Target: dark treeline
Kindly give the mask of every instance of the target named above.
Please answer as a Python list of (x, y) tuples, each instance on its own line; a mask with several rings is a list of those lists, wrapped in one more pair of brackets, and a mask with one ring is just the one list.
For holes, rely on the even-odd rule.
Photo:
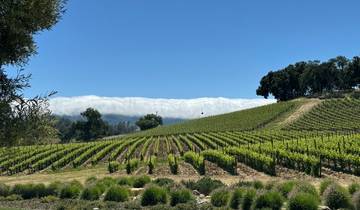
[(271, 71), (260, 80), (260, 85), (256, 91), (257, 95), (264, 96), (266, 99), (269, 95), (273, 95), (278, 100), (283, 101), (293, 99), (299, 97), (305, 97), (340, 91), (353, 89), (360, 84), (360, 57), (356, 56), (351, 59), (348, 59), (342, 55), (324, 62), (317, 61), (299, 62), (295, 63), (277, 71)]
[(62, 143), (73, 141), (91, 141), (103, 137), (129, 133), (136, 131), (138, 129), (137, 126), (128, 122), (120, 122), (113, 125), (106, 122), (102, 119), (102, 115), (95, 109), (89, 107), (87, 110), (81, 113), (82, 120), (73, 121), (69, 119), (60, 117), (56, 121), (56, 128), (58, 131), (58, 136)]

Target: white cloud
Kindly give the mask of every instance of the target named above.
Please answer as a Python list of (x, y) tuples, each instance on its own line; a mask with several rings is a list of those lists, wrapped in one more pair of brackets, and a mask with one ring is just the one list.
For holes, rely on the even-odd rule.
[(275, 100), (269, 99), (240, 99), (218, 98), (206, 98), (184, 99), (161, 99), (134, 97), (110, 97), (88, 96), (79, 96), (77, 97), (58, 97), (50, 100), (50, 108), (55, 114), (62, 115), (77, 115), (89, 107), (95, 108), (103, 114), (118, 114), (130, 116), (141, 116), (150, 113), (158, 113), (160, 116), (165, 117), (180, 118), (189, 119), (226, 113), (254, 107), (268, 104), (276, 102)]

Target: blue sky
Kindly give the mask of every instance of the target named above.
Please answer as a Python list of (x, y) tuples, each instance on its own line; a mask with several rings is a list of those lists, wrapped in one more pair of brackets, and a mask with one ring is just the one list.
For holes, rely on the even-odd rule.
[(350, 1), (308, 0), (296, 1), (282, 0), (266, 1), (252, 0), (247, 1), (229, 0), (225, 1), (199, 0), (183, 0), (179, 1), (159, 0), (103, 0), (69, 0), (66, 12), (61, 21), (50, 31), (43, 32), (36, 36), (38, 47), (38, 55), (34, 56), (24, 69), (33, 74), (32, 88), (26, 92), (28, 96), (52, 90), (58, 90), (58, 96), (73, 96), (90, 95), (123, 97), (128, 96), (159, 98), (186, 98), (209, 97), (256, 98), (255, 91), (262, 76), (270, 70), (275, 70), (297, 61), (315, 59), (323, 60), (340, 55), (351, 57), (360, 54), (360, 1), (356, 0)]

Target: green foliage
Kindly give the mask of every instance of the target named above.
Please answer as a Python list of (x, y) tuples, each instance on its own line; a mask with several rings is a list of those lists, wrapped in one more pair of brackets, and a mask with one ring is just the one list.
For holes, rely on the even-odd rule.
[(166, 190), (160, 187), (156, 186), (151, 186), (147, 188), (142, 195), (141, 200), (141, 205), (144, 206), (153, 206), (159, 204), (166, 204), (167, 202), (167, 198), (168, 198)]
[(360, 190), (360, 184), (358, 183), (352, 183), (348, 186), (348, 190), (351, 195), (352, 195), (356, 192)]
[(177, 157), (172, 154), (169, 154), (168, 157), (168, 162), (170, 169), (171, 173), (173, 174), (177, 174), (178, 172), (178, 162)]
[(323, 195), (324, 191), (331, 185), (334, 184), (334, 181), (330, 179), (324, 179), (320, 184), (320, 189), (319, 187), (320, 195)]
[(190, 201), (194, 200), (194, 198), (192, 194), (189, 190), (185, 189), (179, 189), (177, 190), (171, 191), (170, 196), (171, 197), (170, 201), (170, 205), (172, 206), (176, 206), (178, 204), (182, 203), (186, 203)]
[(303, 102), (287, 102), (285, 103), (278, 103), (244, 110), (231, 113), (207, 117), (199, 119), (191, 120), (184, 122), (172, 125), (167, 125), (163, 126), (143, 132), (139, 133), (139, 135), (165, 135), (185, 133), (213, 132), (226, 131), (234, 131), (232, 130), (240, 131), (251, 130), (259, 128), (272, 121), (282, 114), (297, 109), (295, 108)]
[(288, 195), (289, 199), (290, 198), (299, 193), (306, 193), (310, 194), (315, 198), (319, 200), (320, 199), (317, 191), (315, 187), (309, 183), (304, 181), (297, 181), (295, 185), (291, 191)]
[(120, 185), (134, 186), (133, 185), (134, 181), (134, 177), (130, 176), (132, 177), (128, 176), (130, 177), (121, 177), (119, 178), (117, 183)]
[(131, 174), (133, 172), (139, 167), (140, 163), (139, 159), (131, 159), (127, 161), (126, 166), (126, 170), (127, 174)]
[(117, 186), (116, 185), (109, 188), (109, 189), (106, 193), (106, 194), (104, 198), (105, 201), (110, 201), (123, 202), (128, 200), (130, 195), (130, 191), (126, 188), (125, 187)]
[(93, 201), (94, 200), (98, 200), (101, 194), (101, 189), (97, 186), (88, 186), (90, 187), (86, 187), (82, 192), (81, 195), (81, 199), (85, 200), (89, 200)]
[(316, 198), (311, 194), (300, 192), (289, 199), (287, 209), (290, 210), (317, 210), (319, 205), (319, 202), (317, 198)]
[(227, 206), (228, 203), (230, 198), (230, 194), (228, 190), (224, 189), (216, 189), (211, 195), (211, 204), (214, 206), (218, 207)]
[(245, 193), (245, 189), (240, 188), (236, 188), (233, 192), (231, 196), (229, 206), (233, 209), (239, 209), (241, 202)]
[(164, 187), (173, 185), (175, 183), (174, 180), (167, 178), (158, 178), (154, 180), (153, 179), (153, 183), (159, 186)]
[(293, 189), (296, 183), (297, 182), (291, 181), (286, 181), (284, 182), (283, 182), (279, 184), (275, 187), (277, 191), (278, 191), (283, 195), (281, 196), (288, 197), (289, 194)]
[(255, 190), (251, 188), (247, 189), (244, 195), (242, 204), (241, 205), (242, 209), (245, 210), (250, 210), (252, 205), (253, 205), (253, 203), (255, 199), (256, 194), (256, 190)]
[(121, 165), (119, 162), (115, 161), (111, 161), (110, 163), (109, 161), (108, 168), (109, 173), (113, 173), (119, 170)]
[(200, 155), (194, 152), (190, 151), (189, 151), (184, 154), (184, 158), (185, 162), (189, 163), (198, 171), (200, 175), (204, 175), (205, 173), (205, 169), (204, 158)]
[(19, 195), (23, 198), (25, 199), (40, 198), (48, 195), (48, 192), (44, 184), (16, 184), (11, 190), (11, 194), (14, 194)]
[(351, 201), (349, 192), (344, 188), (336, 184), (333, 184), (326, 189), (323, 194), (323, 199), (324, 205), (325, 205), (332, 209), (347, 208), (349, 208), (351, 205)]
[(203, 177), (196, 182), (188, 181), (183, 183), (186, 187), (192, 190), (196, 190), (205, 195), (209, 195), (212, 191), (218, 188), (226, 186), (219, 180), (214, 180), (209, 177)]
[(5, 197), (9, 195), (10, 195), (10, 187), (8, 185), (1, 183), (0, 184), (0, 197)]
[(154, 114), (147, 114), (139, 119), (136, 123), (137, 126), (140, 127), (141, 130), (145, 130), (157, 127), (158, 126), (163, 124), (162, 119), (162, 117)]
[(156, 157), (154, 156), (150, 156), (150, 157), (147, 164), (148, 166), (148, 174), (153, 174), (154, 169), (155, 167), (156, 161)]
[(60, 194), (60, 198), (65, 199), (65, 198), (74, 199), (78, 198), (81, 192), (83, 187), (82, 186), (79, 182), (71, 182), (67, 184), (61, 189)]
[(133, 187), (137, 188), (141, 188), (145, 186), (147, 184), (151, 182), (151, 178), (148, 176), (145, 175), (141, 176), (135, 177), (133, 183)]
[(280, 210), (283, 204), (283, 198), (279, 192), (273, 191), (270, 191), (259, 194), (256, 198), (254, 204), (254, 209), (261, 209), (268, 208), (274, 210)]
[(360, 119), (356, 117), (360, 110), (360, 99), (351, 99), (347, 98), (345, 99), (333, 99), (324, 101), (319, 105), (312, 109), (307, 113), (293, 123), (288, 126), (287, 129), (298, 130), (315, 131), (313, 130), (322, 131), (326, 130), (331, 131), (349, 131), (353, 130), (357, 131), (360, 127)]
[(339, 90), (347, 90), (360, 83), (360, 57), (354, 57), (351, 61), (341, 55), (328, 61), (321, 63), (317, 61), (301, 62), (288, 66), (285, 68), (274, 72), (271, 71), (261, 79), (259, 88), (256, 91), (257, 95), (264, 96), (266, 99), (270, 94), (279, 100), (289, 100), (297, 97), (322, 95), (324, 92), (328, 92), (332, 95), (338, 95)]
[(235, 158), (229, 155), (227, 155), (218, 150), (204, 150), (206, 151), (202, 151), (201, 154), (204, 158), (204, 159), (215, 163), (220, 167), (232, 174), (235, 175), (236, 173), (236, 163), (237, 165)]

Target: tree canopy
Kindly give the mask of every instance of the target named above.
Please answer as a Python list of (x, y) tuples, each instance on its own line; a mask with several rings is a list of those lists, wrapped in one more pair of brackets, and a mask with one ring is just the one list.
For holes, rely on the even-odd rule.
[(147, 114), (139, 119), (136, 123), (137, 126), (140, 127), (141, 130), (145, 130), (157, 127), (158, 126), (163, 124), (162, 117), (154, 114)]
[(360, 57), (357, 56), (350, 60), (343, 56), (339, 56), (324, 62), (317, 61), (299, 62), (295, 63), (277, 71), (271, 71), (261, 79), (259, 87), (256, 91), (257, 95), (263, 96), (267, 99), (270, 94), (280, 101), (288, 100), (303, 96), (310, 96), (327, 92), (339, 91), (344, 90), (348, 90), (360, 84)]
[(65, 0), (2, 0), (0, 4), (0, 67), (3, 65), (21, 65), (26, 64), (30, 56), (36, 53), (36, 45), (33, 36), (39, 32), (44, 30), (48, 30), (58, 22), (64, 10)]
[(53, 124), (53, 119), (48, 108), (48, 98), (52, 93), (44, 97), (37, 96), (33, 98), (24, 98), (23, 91), (30, 86), (31, 74), (25, 74), (20, 69), (15, 77), (10, 77), (4, 69), (5, 66), (10, 66), (23, 67), (28, 61), (30, 56), (36, 53), (36, 44), (34, 40), (34, 35), (43, 30), (48, 30), (58, 22), (64, 10), (65, 0), (2, 0), (0, 3), (0, 115), (1, 119), (0, 124), (0, 145), (11, 145), (41, 143), (53, 138), (55, 134)]

